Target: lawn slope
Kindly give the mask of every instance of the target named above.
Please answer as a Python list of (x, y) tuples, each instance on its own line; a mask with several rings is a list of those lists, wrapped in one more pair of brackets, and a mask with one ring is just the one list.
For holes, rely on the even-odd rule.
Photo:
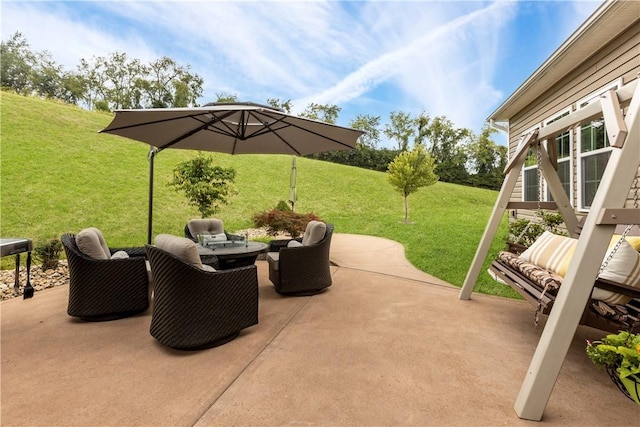
[[(142, 245), (146, 242), (149, 176), (146, 144), (97, 132), (110, 122), (112, 114), (86, 111), (74, 106), (1, 92), (0, 234), (4, 237), (29, 237), (36, 243), (90, 226), (101, 228), (112, 246)], [(409, 197), (409, 216), (412, 224), (403, 224), (403, 199), (386, 182), (384, 173), (303, 158), (297, 161), (299, 199), (295, 210), (302, 212), (312, 211), (325, 220), (334, 223), (337, 233), (365, 234), (389, 238), (404, 244), (409, 259), (417, 268), (460, 286), (463, 281), (496, 199), (498, 192), (444, 183), (439, 183), (422, 189)], [(215, 216), (223, 219), (228, 230), (251, 228), (253, 213), (273, 208), (278, 201), (287, 200), (291, 155), (232, 155), (211, 153), (217, 164), (237, 170), (236, 186), (240, 193)], [(167, 233), (182, 235), (184, 223), (198, 216), (197, 210), (187, 204), (185, 198), (168, 186), (174, 166), (194, 156), (196, 152), (183, 150), (167, 150), (158, 154), (155, 163), (154, 208), (154, 234)], [(483, 272), (477, 291), (502, 294), (506, 287), (498, 286)], [(504, 225), (494, 243), (490, 257), (501, 248), (505, 233)]]

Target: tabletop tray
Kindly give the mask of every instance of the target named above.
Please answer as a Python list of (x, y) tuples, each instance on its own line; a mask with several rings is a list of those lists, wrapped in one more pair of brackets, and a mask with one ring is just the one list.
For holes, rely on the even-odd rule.
[(237, 247), (244, 247), (245, 245), (245, 241), (232, 241), (228, 240), (226, 241), (217, 241), (207, 242), (203, 244), (204, 247), (211, 248)]

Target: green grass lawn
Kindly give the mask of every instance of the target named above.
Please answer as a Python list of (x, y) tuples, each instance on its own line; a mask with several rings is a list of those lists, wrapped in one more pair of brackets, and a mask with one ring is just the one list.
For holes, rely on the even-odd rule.
[[(112, 114), (85, 111), (74, 106), (1, 92), (0, 234), (4, 237), (29, 237), (35, 244), (92, 226), (101, 228), (111, 246), (137, 246), (146, 243), (149, 175), (148, 146), (142, 143), (98, 132), (110, 122)], [(417, 268), (458, 286), (462, 285), (498, 193), (494, 191), (443, 183), (424, 188), (409, 197), (409, 224), (403, 224), (403, 199), (385, 180), (385, 173), (298, 157), (298, 202), (295, 209), (300, 212), (312, 211), (324, 220), (334, 224), (337, 233), (364, 234), (388, 238), (403, 243), (408, 258)], [(236, 186), (240, 193), (215, 216), (224, 220), (226, 229), (231, 231), (253, 227), (253, 213), (270, 209), (288, 197), (291, 155), (232, 155), (211, 153), (220, 166), (233, 168), (237, 171)], [(168, 186), (174, 166), (194, 156), (195, 151), (167, 150), (158, 154), (155, 161), (154, 212), (154, 234), (167, 233), (182, 235), (185, 222), (199, 216), (196, 208), (189, 206), (184, 197)], [(480, 292), (514, 297), (515, 293), (505, 286), (497, 284), (483, 271), (475, 289)], [(506, 233), (506, 217), (485, 264), (502, 248)], [(8, 266), (9, 260), (3, 258), (3, 265)]]

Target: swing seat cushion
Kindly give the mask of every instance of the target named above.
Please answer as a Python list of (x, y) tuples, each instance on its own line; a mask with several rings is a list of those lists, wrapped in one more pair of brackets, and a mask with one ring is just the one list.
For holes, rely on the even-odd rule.
[(523, 275), (543, 289), (548, 287), (555, 296), (555, 290), (557, 290), (561, 284), (563, 277), (553, 272), (523, 259), (519, 255), (506, 251), (501, 251), (498, 255), (498, 259), (505, 264), (506, 264), (521, 272)]
[[(566, 275), (569, 265), (577, 244), (577, 239), (558, 235), (545, 231), (529, 248), (520, 255), (521, 259), (545, 269), (562, 277)], [(612, 258), (602, 272), (599, 277), (605, 279), (635, 287), (640, 287), (640, 254), (626, 241), (622, 241), (620, 246), (615, 252)], [(595, 288), (591, 297), (612, 304), (626, 305), (631, 298), (627, 296)], [(618, 241), (614, 236), (604, 259), (608, 258)]]

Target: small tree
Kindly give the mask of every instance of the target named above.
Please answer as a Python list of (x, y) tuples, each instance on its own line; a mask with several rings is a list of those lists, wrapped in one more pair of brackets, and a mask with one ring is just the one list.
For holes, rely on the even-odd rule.
[(404, 209), (405, 211), (404, 222), (408, 224), (408, 196), (422, 187), (434, 184), (438, 181), (438, 176), (434, 173), (435, 167), (434, 161), (430, 155), (424, 150), (422, 146), (418, 145), (411, 151), (403, 151), (389, 164), (387, 174), (387, 181), (399, 192), (404, 196)]
[(218, 211), (221, 206), (228, 204), (228, 198), (238, 193), (233, 184), (236, 173), (232, 168), (227, 169), (217, 166), (212, 166), (213, 158), (199, 153), (196, 157), (190, 160), (179, 164), (174, 170), (174, 176), (169, 185), (175, 187), (176, 191), (183, 191), (188, 200), (190, 205), (197, 207), (200, 213), (202, 218), (212, 215)]

